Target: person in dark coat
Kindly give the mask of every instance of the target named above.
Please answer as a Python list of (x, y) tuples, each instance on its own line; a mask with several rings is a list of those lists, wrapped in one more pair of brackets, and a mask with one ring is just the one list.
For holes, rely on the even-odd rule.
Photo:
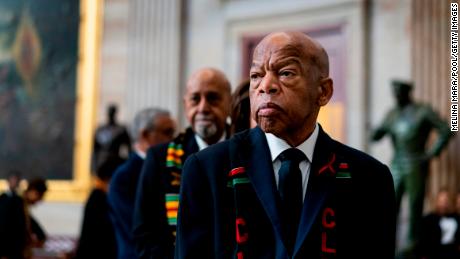
[(96, 174), (95, 186), (91, 192), (89, 197), (85, 205), (83, 219), (81, 227), (81, 231), (76, 251), (76, 259), (97, 259), (101, 258), (108, 259), (116, 259), (116, 247), (115, 236), (112, 224), (109, 217), (109, 206), (107, 200), (107, 194), (109, 182), (113, 173), (119, 165), (117, 160), (107, 160), (102, 163), (96, 171), (97, 175)]
[(27, 217), (24, 200), (15, 192), (10, 189), (0, 195), (0, 258), (17, 259), (21, 259), (25, 257), (28, 244), (28, 229), (26, 223)]
[(452, 204), (452, 195), (447, 189), (443, 189), (437, 194), (435, 207), (435, 211), (423, 217), (422, 224), (421, 244), (420, 247), (421, 258), (426, 259), (456, 259), (460, 258), (460, 217), (454, 212)]
[(33, 178), (28, 181), (27, 187), (23, 194), (23, 198), (26, 205), (26, 214), (27, 224), (29, 229), (28, 232), (30, 236), (29, 238), (31, 247), (43, 247), (47, 239), (47, 235), (45, 231), (41, 225), (30, 212), (30, 208), (43, 200), (44, 196), (47, 191), (47, 187), (46, 180), (39, 177), (37, 178)]
[(132, 124), (131, 131), (134, 144), (133, 149), (135, 151), (130, 154), (130, 158), (115, 171), (110, 183), (108, 195), (108, 200), (110, 207), (110, 217), (114, 227), (117, 244), (117, 258), (122, 259), (130, 258), (135, 259), (137, 257), (134, 240), (132, 234), (132, 226), (135, 198), (137, 184), (146, 154), (148, 148), (158, 144), (167, 142), (172, 140), (175, 130), (175, 123), (167, 110), (156, 108), (148, 108), (137, 113)]
[(181, 181), (181, 171), (183, 163), (189, 155), (194, 153), (226, 138), (226, 120), (229, 115), (230, 107), (230, 85), (224, 74), (219, 70), (211, 68), (204, 68), (193, 74), (188, 80), (184, 97), (185, 114), (191, 126), (169, 143), (156, 146), (148, 150), (139, 181), (138, 186), (133, 224), (133, 231), (139, 258), (172, 258), (174, 254), (174, 245), (176, 231), (179, 189)]
[[(0, 195), (0, 258), (17, 259), (32, 258), (32, 247), (43, 247), (47, 237), (45, 231), (30, 213), (29, 208), (42, 200), (47, 190), (46, 181), (40, 178), (34, 178), (28, 181), (28, 185), (22, 197), (17, 194), (16, 189), (19, 178), (12, 181), (10, 176), (10, 188), (7, 192)], [(16, 178), (16, 176), (11, 177)]]
[(307, 258), (311, 259), (338, 258), (362, 258), (385, 259), (394, 258), (395, 232), (395, 198), (392, 178), (388, 167), (366, 154), (342, 144), (330, 138), (316, 121), (320, 108), (328, 103), (333, 93), (333, 83), (329, 75), (327, 54), (321, 45), (303, 33), (297, 32), (281, 32), (271, 34), (264, 38), (255, 49), (250, 74), (251, 81), (250, 92), (251, 113), (259, 127), (243, 132), (222, 143), (217, 144), (190, 156), (184, 165), (181, 186), (176, 245), (176, 258)]

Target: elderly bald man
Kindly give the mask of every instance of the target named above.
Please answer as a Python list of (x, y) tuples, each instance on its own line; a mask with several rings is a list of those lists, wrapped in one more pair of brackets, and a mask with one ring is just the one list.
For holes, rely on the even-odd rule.
[(178, 201), (182, 166), (188, 156), (211, 145), (228, 138), (226, 120), (230, 111), (231, 88), (228, 80), (222, 72), (213, 68), (204, 68), (193, 74), (187, 82), (185, 95), (183, 99), (186, 117), (191, 126), (175, 138), (172, 142), (157, 146), (149, 149), (142, 170), (138, 185), (133, 224), (133, 234), (136, 244), (136, 248), (139, 258), (173, 258), (177, 219)]
[(371, 258), (394, 258), (395, 208), (394, 188), (391, 175), (387, 167), (364, 153), (346, 146), (330, 138), (317, 122), (319, 110), (329, 102), (333, 93), (333, 82), (329, 75), (328, 55), (321, 45), (301, 32), (281, 32), (268, 35), (256, 46), (250, 72), (250, 97), (252, 118), (257, 121), (258, 127), (241, 133), (224, 142), (189, 156), (183, 170), (176, 247), (176, 258)]

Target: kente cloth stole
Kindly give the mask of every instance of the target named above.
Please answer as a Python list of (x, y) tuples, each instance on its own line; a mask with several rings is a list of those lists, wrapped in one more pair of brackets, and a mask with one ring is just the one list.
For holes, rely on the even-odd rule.
[[(177, 218), (179, 202), (179, 189), (181, 177), (181, 173), (183, 164), (183, 154), (184, 156), (183, 145), (185, 136), (182, 132), (178, 137), (168, 144), (166, 160), (166, 164), (167, 172), (169, 179), (169, 184), (171, 188), (167, 188), (167, 191), (165, 195), (165, 203), (167, 215), (168, 224), (171, 226), (177, 226)], [(173, 193), (173, 189), (178, 190)]]
[(342, 215), (348, 210), (347, 205), (347, 199), (351, 197), (352, 185), (352, 175), (350, 171), (349, 164), (340, 158), (336, 159), (336, 155), (333, 153), (327, 164), (320, 168), (317, 174), (318, 178), (323, 177), (334, 177), (333, 185), (333, 189), (325, 201), (318, 217), (320, 217), (320, 233), (321, 237), (320, 244), (321, 244), (320, 255), (320, 259), (332, 259), (337, 258), (337, 252), (340, 256), (340, 250), (337, 251), (338, 244), (337, 243), (337, 214)]
[(247, 244), (250, 237), (250, 234), (248, 230), (247, 221), (250, 216), (251, 203), (250, 205), (247, 198), (255, 194), (253, 189), (248, 178), (244, 167), (236, 167), (229, 172), (227, 178), (227, 188), (231, 188), (233, 193), (234, 210), (235, 220), (234, 218), (235, 226), (235, 232), (236, 244), (234, 253), (234, 257), (239, 259), (243, 259), (247, 253), (248, 248)]
[[(347, 198), (351, 188), (351, 175), (348, 167), (348, 163), (341, 163), (337, 162), (334, 155), (329, 163), (320, 170), (317, 177), (329, 175), (335, 177), (335, 181), (336, 189), (334, 194), (327, 198), (318, 215), (316, 221), (319, 227), (319, 231), (313, 231), (314, 235), (318, 235), (314, 239), (319, 240), (319, 254), (321, 259), (332, 259), (337, 258), (337, 244), (336, 201), (335, 197), (346, 196)], [(255, 192), (246, 173), (245, 167), (235, 167), (227, 174), (227, 188), (230, 188), (233, 195), (234, 204), (235, 244), (234, 258), (241, 259), (248, 258), (248, 241), (252, 237), (248, 227), (252, 215), (251, 210), (255, 207), (247, 201), (255, 200), (250, 197), (256, 196)]]

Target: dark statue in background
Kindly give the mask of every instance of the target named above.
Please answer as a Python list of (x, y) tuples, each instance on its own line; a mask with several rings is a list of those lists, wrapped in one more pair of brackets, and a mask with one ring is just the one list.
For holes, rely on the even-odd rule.
[[(450, 136), (449, 125), (444, 121), (440, 117), (430, 106), (422, 104), (416, 103), (411, 99), (412, 84), (400, 81), (393, 81), (392, 85), (397, 104), (386, 116), (382, 124), (372, 132), (371, 140), (375, 141), (379, 140), (386, 135), (390, 135), (394, 149), (394, 155), (391, 166), (391, 169), (394, 180), (397, 204), (397, 215), (399, 215), (402, 196), (406, 191), (409, 199), (409, 223), (407, 241), (407, 247), (402, 249), (404, 254), (411, 256), (415, 253), (420, 237), (424, 198), (430, 159), (440, 154), (442, 150), (447, 144)], [(432, 129), (437, 131), (437, 139), (430, 147), (426, 148), (427, 142)]]
[(117, 106), (112, 104), (107, 109), (107, 123), (97, 128), (95, 135), (92, 166), (93, 172), (95, 172), (99, 166), (109, 160), (116, 164), (121, 164), (126, 160), (131, 150), (131, 143), (129, 135), (125, 126), (118, 124), (117, 119)]
[(76, 81), (79, 21), (79, 1), (71, 0), (56, 1), (52, 0), (31, 1), (27, 0), (1, 0), (0, 5), (0, 178), (5, 178), (11, 169), (17, 169), (23, 172), (26, 179), (32, 175), (48, 179), (67, 180), (72, 179), (76, 93)]

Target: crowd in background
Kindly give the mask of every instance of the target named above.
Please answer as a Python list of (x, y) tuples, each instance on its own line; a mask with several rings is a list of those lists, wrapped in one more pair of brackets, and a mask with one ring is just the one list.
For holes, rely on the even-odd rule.
[[(147, 153), (160, 148), (160, 155), (166, 163), (171, 151), (191, 153), (198, 151), (199, 146), (207, 146), (207, 142), (214, 143), (228, 138), (232, 135), (256, 125), (250, 118), (249, 89), (249, 80), (244, 80), (230, 96), (230, 84), (223, 73), (215, 69), (207, 68), (199, 71), (190, 78), (184, 98), (185, 110), (191, 126), (177, 135), (176, 123), (168, 111), (160, 108), (147, 108), (138, 112), (128, 129), (116, 122), (117, 106), (111, 105), (107, 111), (108, 123), (96, 129), (93, 163), (96, 174), (96, 184), (85, 206), (84, 215), (80, 237), (78, 241), (75, 254), (75, 258), (151, 258), (172, 258), (175, 230), (175, 219), (177, 219), (177, 201), (160, 201), (155, 205), (155, 190), (161, 182), (152, 180), (147, 176), (141, 176), (153, 159)], [(169, 187), (175, 189), (177, 195), (180, 179), (167, 179)], [(168, 250), (157, 247), (151, 241), (156, 238), (161, 238)], [(124, 148), (127, 143), (131, 144), (129, 157), (123, 157)], [(169, 171), (171, 177), (177, 177), (181, 172)], [(155, 212), (162, 211), (161, 206), (165, 206), (169, 209), (165, 214)], [(217, 124), (207, 132), (206, 123)], [(131, 134), (130, 142), (124, 140), (127, 131)], [(174, 194), (170, 194), (169, 198), (174, 199)], [(173, 162), (177, 163), (180, 155)], [(174, 142), (175, 149), (170, 148)], [(148, 201), (144, 206), (142, 201)], [(194, 132), (198, 136), (193, 138)], [(181, 157), (182, 163), (186, 159)], [(161, 218), (166, 214), (168, 218)], [(158, 235), (155, 230), (163, 234)], [(228, 124), (229, 117), (232, 123)]]
[[(130, 125), (126, 127), (117, 121), (118, 106), (112, 104), (107, 109), (107, 122), (96, 129), (90, 170), (94, 173), (94, 186), (85, 205), (80, 235), (72, 252), (61, 256), (65, 258), (137, 258), (136, 243), (132, 230), (136, 199), (137, 186), (146, 154), (149, 149), (160, 144), (166, 143), (195, 130), (193, 126), (181, 133), (177, 134), (176, 121), (167, 110), (151, 107), (139, 111)], [(39, 178), (26, 180), (27, 188), (21, 193), (19, 186), (21, 179), (20, 171), (12, 171), (8, 179), (9, 189), (0, 196), (0, 259), (33, 258), (33, 248), (42, 248), (48, 235), (30, 213), (29, 207), (42, 200), (47, 189), (45, 180)], [(196, 113), (205, 117), (196, 119), (205, 123), (207, 119), (214, 123), (214, 111), (210, 112), (217, 103), (217, 109), (221, 114), (218, 127), (222, 128), (221, 136), (214, 143), (228, 138), (232, 135), (256, 125), (250, 118), (249, 89), (249, 80), (244, 80), (230, 96), (230, 85), (224, 74), (217, 69), (203, 69), (190, 79), (188, 88), (194, 88), (183, 98), (188, 105), (185, 112), (196, 110), (191, 116), (189, 122), (194, 123)], [(203, 139), (214, 134), (207, 132), (203, 132)], [(201, 95), (203, 102), (197, 101), (197, 94)], [(205, 140), (200, 145), (207, 145)], [(172, 257), (172, 251), (167, 257)], [(196, 128), (200, 127), (197, 121)]]
[(27, 186), (23, 193), (19, 193), (19, 187), (21, 180), (21, 173), (17, 171), (10, 171), (8, 178), (8, 190), (0, 195), (0, 258), (5, 259), (15, 259), (32, 258), (32, 254), (33, 249), (42, 247), (46, 241), (47, 237), (46, 233), (30, 212), (31, 207), (42, 200), (47, 190), (46, 180), (39, 178), (32, 178), (27, 181)]

